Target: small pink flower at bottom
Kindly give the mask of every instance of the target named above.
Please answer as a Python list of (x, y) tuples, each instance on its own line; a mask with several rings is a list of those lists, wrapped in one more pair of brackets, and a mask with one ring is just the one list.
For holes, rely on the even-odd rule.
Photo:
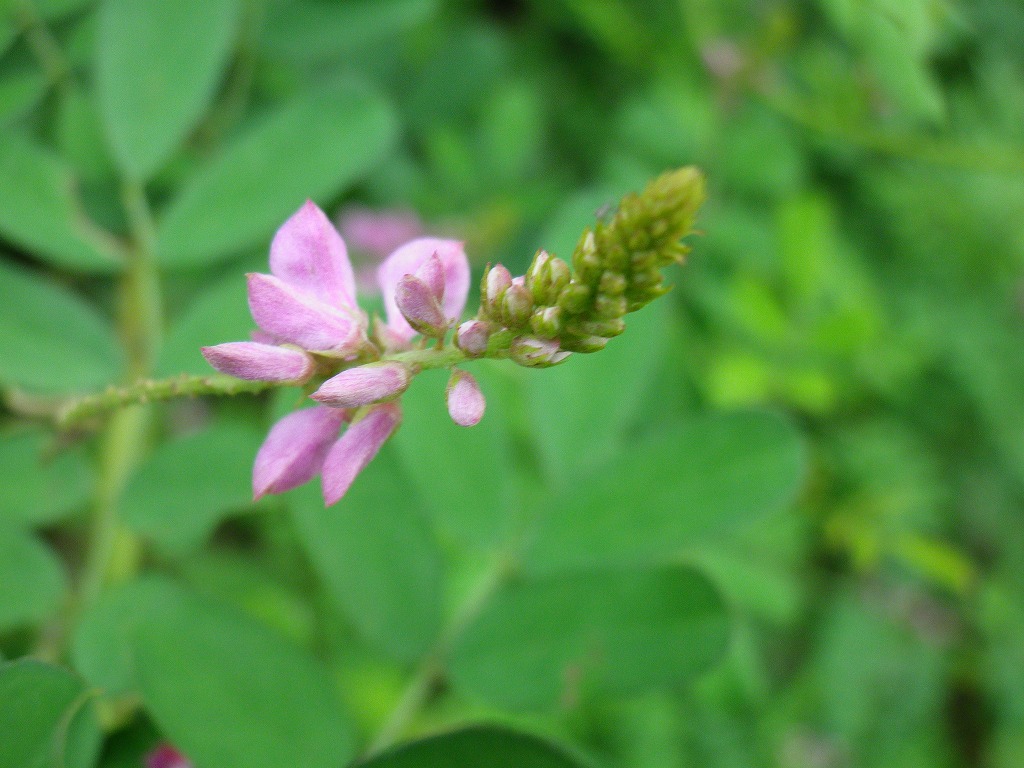
[(282, 493), (304, 484), (320, 473), (325, 457), (337, 438), (340, 427), (347, 416), (346, 411), (320, 406), (316, 406), (291, 413), (279, 420), (272, 428), (257, 454), (253, 470), (253, 488), (254, 500), (258, 500), (268, 493)]
[(146, 756), (145, 763), (145, 768), (192, 768), (192, 763), (173, 747), (168, 744), (161, 744)]

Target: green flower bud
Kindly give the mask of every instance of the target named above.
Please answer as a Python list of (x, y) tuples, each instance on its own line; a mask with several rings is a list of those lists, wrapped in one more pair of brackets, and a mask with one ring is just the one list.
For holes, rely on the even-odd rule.
[(503, 293), (500, 318), (506, 326), (513, 329), (522, 328), (528, 323), (533, 309), (533, 298), (530, 291), (524, 284), (515, 282)]

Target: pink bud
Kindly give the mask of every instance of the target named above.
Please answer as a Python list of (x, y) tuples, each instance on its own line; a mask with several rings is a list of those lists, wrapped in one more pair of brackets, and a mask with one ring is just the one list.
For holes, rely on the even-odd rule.
[(412, 275), (406, 275), (399, 282), (395, 291), (395, 300), (398, 308), (408, 323), (413, 329), (426, 336), (437, 337), (444, 335), (447, 328), (447, 322), (437, 296), (424, 280)]
[(337, 437), (339, 428), (347, 414), (342, 411), (321, 406), (317, 406), (290, 413), (275, 424), (257, 453), (253, 470), (253, 486), (254, 500), (258, 500), (268, 493), (282, 493), (303, 484), (320, 472), (324, 457)]
[(360, 472), (366, 467), (397, 428), (401, 420), (401, 412), (397, 403), (387, 403), (372, 407), (364, 417), (350, 425), (329, 451), (323, 463), (322, 479), (325, 504), (329, 506), (337, 502), (345, 495)]
[(445, 285), (445, 274), (444, 267), (438, 254), (435, 252), (416, 269), (414, 275), (425, 283), (439, 303), (443, 300)]
[[(406, 275), (416, 275), (421, 266), (434, 255), (438, 257), (443, 268), (443, 296), (441, 303), (445, 319), (458, 319), (461, 315), (468, 295), (470, 272), (462, 242), (432, 238), (421, 238), (405, 244), (388, 257), (378, 270), (378, 279), (385, 305), (388, 325), (394, 337), (407, 341), (415, 335), (415, 330), (408, 324), (398, 308), (395, 299), (395, 294), (399, 281)], [(428, 287), (433, 282), (436, 288), (435, 278), (426, 273)]]
[(448, 411), (453, 421), (460, 426), (467, 427), (476, 425), (483, 417), (486, 405), (484, 396), (476, 380), (471, 374), (454, 368), (448, 383), (446, 393)]
[(398, 362), (385, 362), (368, 364), (348, 369), (327, 380), (311, 397), (322, 404), (334, 407), (353, 408), (367, 405), (392, 398), (404, 392), (411, 380), (411, 374), (408, 367)]
[(201, 348), (203, 356), (216, 370), (241, 379), (283, 382), (287, 381), (304, 382), (313, 374), (315, 367), (313, 359), (303, 351), (256, 342), (233, 342)]
[(512, 276), (508, 269), (501, 264), (497, 264), (488, 271), (485, 280), (485, 297), (487, 304), (496, 305), (500, 300), (505, 291), (512, 285)]
[(479, 357), (486, 354), (491, 328), (488, 323), (478, 320), (471, 320), (460, 325), (456, 332), (455, 344), (470, 357)]
[(277, 278), (269, 275), (250, 273), (248, 277), (249, 304), (253, 317), (262, 330), (283, 341), (297, 345), (307, 350), (341, 356), (355, 354), (364, 342), (364, 323), (359, 311), (344, 307), (336, 307), (323, 303)]

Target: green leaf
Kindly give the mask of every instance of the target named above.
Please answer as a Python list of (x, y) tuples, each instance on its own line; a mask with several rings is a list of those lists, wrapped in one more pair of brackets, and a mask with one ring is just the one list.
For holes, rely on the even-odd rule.
[(35, 623), (42, 620), (56, 610), (65, 591), (65, 576), (60, 563), (51, 550), (33, 535), (8, 524), (2, 524), (0, 528), (0, 630)]
[(83, 505), (89, 497), (91, 486), (90, 470), (83, 449), (65, 450), (51, 457), (45, 455), (51, 441), (43, 430), (24, 430), (0, 436), (0, 465), (4, 478), (4, 491), (0, 496), (0, 521), (27, 524), (49, 523), (59, 519), (68, 512)]
[(174, 583), (164, 578), (142, 577), (106, 591), (86, 609), (75, 627), (71, 648), (71, 656), (75, 669), (92, 685), (100, 689), (108, 696), (118, 696), (137, 690), (139, 686), (136, 668), (136, 632), (143, 623), (161, 624), (161, 610), (181, 599), (182, 592)]
[(384, 45), (397, 45), (400, 41), (399, 36), (435, 14), (438, 4), (437, 0), (350, 0), (344, 3), (305, 2), (290, 0), (275, 6), (261, 38), (261, 46), (271, 54), (302, 60), (339, 58), (356, 50), (365, 50)]
[(718, 593), (704, 577), (690, 569), (675, 567), (655, 570), (576, 573), (512, 583), (496, 595), (458, 641), (452, 652), (451, 670), (455, 686), (494, 705), (515, 709), (540, 709), (572, 705), (583, 695), (595, 692), (625, 694), (689, 682), (713, 664), (724, 654), (729, 634), (729, 619)]
[(121, 353), (109, 325), (94, 309), (69, 291), (47, 282), (28, 271), (0, 261), (0, 382), (44, 391), (67, 392), (97, 388), (117, 378), (122, 365)]
[(123, 519), (128, 526), (149, 537), (171, 552), (180, 553), (200, 545), (219, 521), (232, 512), (246, 508), (252, 505), (251, 466), (264, 435), (250, 427), (225, 423), (215, 425), (203, 432), (162, 445), (141, 468), (128, 485), (123, 502)]
[(37, 68), (27, 68), (13, 73), (8, 72), (0, 82), (0, 124), (6, 124), (22, 116), (40, 101), (45, 94), (48, 83), (46, 76)]
[[(59, 90), (55, 123), (55, 139), (62, 156), (69, 161), (84, 179), (93, 180), (113, 179), (116, 175), (114, 165), (103, 137), (101, 121), (95, 100), (81, 87), (76, 84), (69, 84)], [(108, 204), (118, 205), (119, 201)]]
[(535, 736), (494, 726), (476, 726), (427, 738), (403, 745), (358, 764), (359, 768), (465, 768), (469, 766), (476, 768), (575, 768), (584, 765), (557, 745)]
[(656, 302), (640, 312), (629, 315), (626, 338), (613, 340), (600, 354), (576, 355), (558, 367), (538, 372), (528, 380), (529, 411), (544, 461), (554, 480), (563, 484), (582, 471), (606, 462), (619, 448), (647, 398), (647, 390), (666, 347), (669, 302)]
[(115, 271), (119, 266), (111, 241), (88, 221), (75, 195), (75, 179), (70, 168), (53, 155), (10, 130), (0, 133), (0, 177), (5, 181), (0, 186), (0, 234), (45, 260), (62, 267), (85, 271)]
[(89, 695), (80, 680), (67, 670), (35, 660), (25, 659), (0, 665), (0, 700), (3, 704), (0, 719), (0, 766), (15, 768), (87, 768), (94, 765), (99, 752), (101, 736)]
[(663, 561), (702, 538), (737, 524), (780, 509), (792, 502), (803, 478), (804, 454), (800, 438), (788, 421), (768, 413), (705, 414), (633, 448), (553, 500), (526, 557), (527, 567), (538, 572), (585, 566)]
[(231, 53), (240, 7), (238, 0), (178, 0), (170, 3), (129, 0), (105, 0), (100, 7), (97, 41), (97, 85), (101, 112), (114, 155), (128, 175), (143, 180), (159, 169), (195, 125), (213, 97)]
[(336, 768), (352, 758), (354, 743), (350, 725), (342, 713), (329, 675), (307, 654), (267, 628), (220, 605), (185, 594), (163, 606), (158, 621), (143, 621), (137, 632), (136, 662), (144, 705), (166, 737), (200, 766), (223, 768), (279, 768), (290, 764), (307, 768)]
[(365, 87), (349, 84), (312, 93), (280, 109), (243, 135), (193, 178), (166, 212), (158, 232), (158, 253), (163, 264), (172, 267), (202, 266), (250, 248), (264, 248), (272, 232), (308, 198), (326, 201), (367, 173), (389, 150), (397, 136), (397, 123), (389, 104)]
[[(249, 311), (244, 273), (245, 269), (240, 268), (227, 274), (222, 280), (214, 283), (193, 301), (172, 324), (162, 348), (157, 370), (159, 376), (172, 376), (182, 373), (206, 375), (213, 370), (200, 353), (200, 347), (248, 339), (255, 326)], [(261, 257), (265, 269), (266, 257)]]
[[(509, 511), (512, 490), (509, 482), (510, 462), (504, 419), (500, 413), (487, 414), (477, 427), (467, 428), (456, 426), (448, 415), (445, 396), (448, 371), (423, 371), (403, 397), (403, 426), (393, 439), (403, 459), (403, 464), (432, 515), (445, 534), (460, 542), (485, 547), (497, 543), (507, 531), (510, 522)], [(486, 395), (492, 388), (488, 380), (491, 372), (485, 363), (473, 366), (473, 371)]]
[(325, 509), (317, 484), (311, 484), (298, 493), (294, 507), (300, 535), (332, 596), (366, 637), (401, 659), (412, 660), (422, 655), (439, 635), (441, 619), (442, 561), (419, 501), (397, 464), (393, 451), (386, 447), (362, 473), (340, 505)]

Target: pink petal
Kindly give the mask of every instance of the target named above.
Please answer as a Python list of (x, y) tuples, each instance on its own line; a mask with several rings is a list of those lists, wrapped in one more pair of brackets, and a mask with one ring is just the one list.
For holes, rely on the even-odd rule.
[(251, 272), (248, 276), (249, 305), (253, 317), (262, 330), (283, 341), (297, 345), (307, 350), (343, 356), (355, 353), (363, 343), (364, 320), (357, 311), (343, 306), (338, 308), (318, 301), (276, 277)]
[(486, 404), (484, 396), (475, 378), (467, 372), (455, 369), (448, 383), (446, 393), (448, 411), (453, 421), (460, 426), (467, 427), (476, 425), (483, 417)]
[(411, 378), (411, 371), (404, 364), (393, 362), (368, 364), (347, 369), (324, 382), (321, 387), (310, 397), (322, 404), (334, 407), (353, 408), (372, 404), (401, 394), (409, 385)]
[(268, 493), (282, 493), (303, 484), (320, 472), (326, 454), (337, 437), (339, 428), (346, 416), (345, 412), (320, 406), (292, 412), (280, 420), (272, 427), (256, 456), (253, 471), (253, 487), (254, 499), (258, 500)]
[(280, 227), (275, 236), (270, 247), (270, 266), (272, 274), (294, 288), (325, 304), (335, 307), (355, 307), (355, 283), (353, 271), (344, 242), (327, 217), (312, 201), (308, 201)]
[(397, 428), (401, 420), (401, 410), (395, 402), (374, 406), (363, 418), (351, 424), (329, 451), (323, 463), (322, 479), (325, 504), (329, 506), (340, 500), (346, 493), (359, 473), (366, 467)]
[(404, 245), (391, 254), (378, 270), (378, 278), (384, 299), (388, 326), (396, 336), (407, 341), (415, 335), (415, 331), (406, 321), (398, 309), (395, 299), (395, 292), (399, 281), (407, 274), (414, 274), (433, 254), (437, 254), (444, 269), (444, 286), (442, 306), (447, 319), (458, 319), (464, 310), (469, 287), (470, 272), (462, 242), (432, 238), (420, 238)]
[(232, 342), (213, 346), (200, 348), (204, 357), (218, 371), (243, 379), (267, 381), (292, 381), (301, 382), (307, 380), (315, 370), (314, 360), (306, 353), (298, 350), (255, 342)]

